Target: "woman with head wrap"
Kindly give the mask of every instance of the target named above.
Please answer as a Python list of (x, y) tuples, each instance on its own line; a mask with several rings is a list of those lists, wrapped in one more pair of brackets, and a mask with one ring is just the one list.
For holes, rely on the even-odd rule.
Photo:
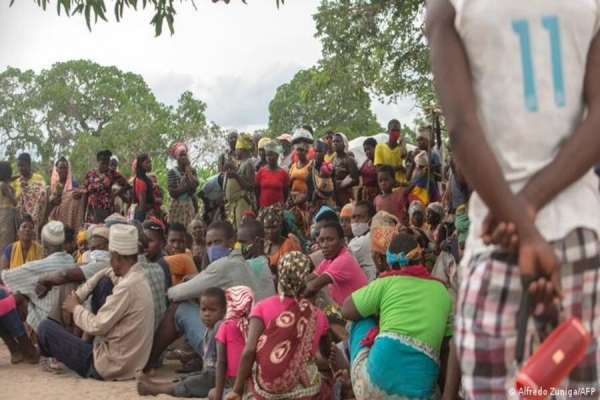
[(415, 186), (409, 195), (409, 201), (419, 201), (426, 205), (427, 205), (431, 202), (439, 201), (441, 198), (438, 190), (435, 176), (429, 164), (429, 157), (426, 151), (422, 151), (415, 156), (414, 163), (417, 167), (414, 171), (411, 181)]
[(451, 319), (452, 311), (452, 302), (444, 284), (432, 277), (423, 265), (421, 249), (414, 237), (405, 233), (398, 233), (386, 249), (386, 260), (391, 270), (380, 274), (379, 278), (358, 290), (346, 299), (342, 307), (343, 318), (353, 321), (349, 335), (352, 385), (361, 390), (355, 392), (356, 398), (362, 400), (380, 398), (409, 398), (430, 399), (435, 398), (438, 378), (444, 371), (452, 333)]
[(314, 144), (315, 158), (311, 162), (309, 166), (309, 172), (307, 178), (308, 197), (309, 209), (309, 220), (313, 220), (315, 215), (322, 206), (326, 206), (335, 207), (335, 203), (334, 196), (335, 192), (334, 188), (335, 176), (335, 172), (331, 163), (324, 161), (327, 146), (323, 141), (319, 140)]
[(388, 247), (394, 237), (398, 235), (401, 224), (397, 217), (384, 211), (379, 211), (373, 218), (371, 225), (371, 247), (372, 257), (379, 273), (389, 270), (389, 265), (387, 264), (385, 255)]
[(186, 226), (194, 219), (196, 212), (195, 198), (194, 194), (199, 184), (195, 169), (192, 168), (188, 157), (189, 148), (184, 142), (176, 142), (169, 150), (170, 156), (177, 161), (177, 165), (168, 171), (168, 190), (171, 197), (171, 201), (169, 211), (169, 223), (172, 224), (177, 222)]
[(274, 207), (269, 207), (262, 210), (259, 216), (263, 223), (265, 234), (265, 253), (268, 257), (269, 261), (269, 265), (274, 275), (277, 276), (277, 268), (279, 261), (283, 255), (291, 251), (302, 251), (302, 247), (299, 238), (289, 231), (286, 223), (284, 223), (283, 211)]
[(298, 142), (295, 146), (297, 161), (293, 162), (290, 169), (289, 174), (291, 182), (291, 187), (290, 196), (288, 202), (288, 208), (293, 213), (298, 225), (298, 227), (303, 234), (307, 236), (309, 226), (307, 213), (308, 209), (307, 205), (308, 193), (307, 179), (309, 175), (309, 168), (310, 162), (307, 156), (308, 149), (310, 148), (310, 144), (303, 142)]
[(355, 159), (348, 152), (348, 141), (346, 137), (343, 133), (335, 133), (332, 143), (336, 156), (332, 162), (335, 173), (335, 191), (337, 206), (342, 207), (353, 199), (353, 188), (358, 185), (360, 176), (358, 167)]
[(83, 195), (81, 191), (73, 187), (71, 165), (65, 156), (61, 156), (55, 163), (51, 178), (49, 201), (47, 212), (52, 220), (61, 221), (64, 225), (76, 230), (83, 224), (84, 216), (84, 209), (82, 199)]
[(250, 160), (253, 148), (252, 136), (242, 132), (238, 137), (236, 144), (236, 156), (239, 161), (239, 166), (236, 167), (233, 163), (226, 163), (224, 167), (226, 178), (224, 185), (225, 197), (225, 209), (228, 221), (237, 229), (241, 223), (244, 213), (253, 209), (255, 202), (254, 190), (255, 182), (255, 171), (253, 163)]
[(248, 337), (241, 359), (236, 380), (232, 391), (227, 395), (226, 400), (238, 400), (248, 398), (324, 400), (333, 398), (331, 386), (319, 372), (314, 360), (315, 353), (321, 348), (323, 357), (328, 357), (331, 346), (331, 339), (328, 333), (329, 324), (324, 314), (307, 300), (301, 297), (306, 287), (306, 281), (310, 272), (310, 259), (296, 250), (284, 255), (279, 262), (278, 295), (269, 297), (257, 303), (251, 312)]
[[(84, 204), (87, 208), (87, 223), (103, 223), (106, 218), (114, 212), (114, 199), (125, 194), (130, 187), (128, 180), (116, 171), (109, 168), (109, 161), (112, 156), (112, 152), (108, 150), (102, 150), (97, 153), (97, 168), (89, 171), (86, 176), (83, 183), (84, 189)], [(113, 186), (119, 186), (119, 190), (113, 191)]]
[(266, 148), (267, 144), (271, 143), (271, 139), (269, 138), (263, 137), (258, 141), (257, 146), (257, 155), (258, 159), (255, 164), (255, 169), (257, 172), (263, 167), (267, 165), (266, 152)]
[(275, 205), (282, 206), (286, 203), (289, 196), (290, 184), (290, 179), (288, 173), (279, 166), (278, 161), (279, 153), (277, 144), (272, 141), (267, 143), (264, 149), (266, 153), (267, 165), (257, 170), (255, 190), (257, 199), (260, 207), (262, 208)]
[(340, 221), (343, 229), (346, 242), (350, 242), (354, 237), (351, 227), (353, 208), (354, 210), (354, 201), (343, 206), (340, 212)]

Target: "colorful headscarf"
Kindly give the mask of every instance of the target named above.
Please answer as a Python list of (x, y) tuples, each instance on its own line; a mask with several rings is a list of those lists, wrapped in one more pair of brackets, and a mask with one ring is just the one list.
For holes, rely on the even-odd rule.
[(278, 268), (278, 291), (281, 298), (285, 296), (290, 296), (298, 299), (303, 293), (306, 287), (306, 281), (310, 272), (310, 261), (309, 257), (298, 251), (292, 251), (285, 254), (280, 258)]
[(336, 213), (331, 207), (327, 206), (322, 206), (316, 214), (315, 217), (315, 223), (319, 222), (321, 220), (328, 214), (335, 217), (339, 223), (339, 219)]
[(176, 159), (182, 151), (189, 152), (189, 148), (187, 144), (183, 142), (177, 142), (171, 146), (169, 150), (169, 152), (170, 156), (174, 159)]
[(431, 141), (432, 135), (429, 127), (422, 127), (418, 129), (418, 130), (416, 138), (423, 138), (429, 141)]
[(258, 141), (257, 149), (258, 148), (260, 150), (265, 148), (267, 144), (271, 142), (271, 139), (269, 138), (263, 138)]
[(386, 254), (387, 248), (396, 235), (398, 235), (401, 224), (397, 217), (384, 211), (379, 211), (373, 218), (371, 224), (371, 250), (382, 254)]
[(60, 191), (60, 193), (68, 191), (72, 189), (72, 177), (71, 164), (65, 156), (60, 156), (55, 163), (55, 166), (52, 171), (50, 189), (52, 195), (57, 194), (57, 187), (60, 183), (57, 166), (59, 162), (66, 162), (68, 170), (66, 181), (64, 185)]
[[(276, 142), (272, 141), (269, 141), (265, 146), (264, 144), (264, 148), (266, 152), (274, 152), (278, 154), (280, 153), (279, 148), (279, 147)], [(259, 149), (260, 147), (260, 142), (259, 144)]]
[(441, 203), (437, 202), (432, 202), (434, 203), (430, 203), (427, 208), (436, 214), (442, 219), (443, 219), (445, 215), (445, 211), (443, 206)]
[(409, 209), (409, 217), (413, 218), (412, 217), (415, 212), (420, 211), (424, 216), (425, 214), (425, 208), (423, 203), (419, 201), (414, 201), (410, 204)]
[(232, 320), (237, 321), (237, 325), (245, 339), (247, 339), (249, 323), (249, 316), (255, 301), (254, 295), (251, 289), (245, 286), (235, 286), (225, 290), (225, 296), (227, 304), (225, 320)]
[(86, 230), (82, 230), (78, 232), (77, 237), (77, 245), (79, 245), (83, 243), (88, 241), (87, 234)]
[(259, 214), (259, 216), (262, 220), (264, 226), (275, 225), (281, 225), (283, 218), (282, 211), (277, 208), (273, 206), (268, 206), (270, 207), (263, 208)]
[(348, 217), (352, 217), (353, 210), (354, 206), (354, 203), (348, 203), (341, 209), (340, 214), (340, 218)]
[(252, 138), (253, 137), (249, 134), (245, 133), (241, 133), (238, 137), (236, 144), (236, 149), (238, 149), (252, 151), (252, 150), (254, 146)]

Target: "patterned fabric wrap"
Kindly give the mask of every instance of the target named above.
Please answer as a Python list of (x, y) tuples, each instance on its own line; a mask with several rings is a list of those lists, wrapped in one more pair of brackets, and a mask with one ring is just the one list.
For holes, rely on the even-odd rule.
[(254, 295), (251, 289), (245, 286), (235, 286), (226, 290), (225, 294), (227, 305), (225, 320), (236, 320), (238, 328), (239, 328), (244, 338), (247, 338), (248, 333), (249, 321), (248, 317), (255, 301)]
[(385, 255), (388, 247), (392, 240), (397, 236), (399, 232), (397, 227), (388, 227), (385, 226), (371, 229), (371, 250)]
[(281, 256), (278, 267), (278, 290), (281, 297), (286, 296), (290, 296), (296, 298), (300, 297), (305, 289), (306, 281), (310, 272), (310, 258), (299, 251), (293, 251)]
[(34, 231), (36, 235), (43, 222), (43, 219), (45, 215), (47, 200), (47, 193), (44, 184), (40, 182), (36, 182), (27, 185), (21, 189), (20, 206), (21, 218), (25, 215), (31, 215), (34, 225)]
[(279, 209), (273, 206), (268, 207), (264, 208), (259, 212), (259, 218), (263, 220), (263, 226), (276, 225), (281, 225), (283, 219), (282, 210)]
[(245, 133), (240, 133), (236, 142), (236, 149), (242, 149), (251, 151), (254, 147), (252, 137), (250, 134)]
[(170, 147), (169, 151), (169, 155), (175, 160), (182, 151), (189, 152), (189, 148), (187, 144), (183, 142), (176, 142)]

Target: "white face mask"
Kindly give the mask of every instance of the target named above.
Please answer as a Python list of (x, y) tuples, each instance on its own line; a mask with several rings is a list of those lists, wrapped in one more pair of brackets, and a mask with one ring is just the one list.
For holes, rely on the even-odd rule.
[(365, 222), (355, 222), (351, 223), (351, 229), (354, 236), (357, 237), (364, 235), (365, 233), (369, 231), (370, 225), (369, 227), (369, 223)]

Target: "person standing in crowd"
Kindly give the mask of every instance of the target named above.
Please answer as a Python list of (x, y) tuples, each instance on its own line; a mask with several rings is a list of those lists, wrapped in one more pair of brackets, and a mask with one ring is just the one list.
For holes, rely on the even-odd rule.
[(264, 249), (265, 247), (265, 253), (268, 257), (271, 270), (275, 277), (277, 276), (277, 268), (279, 261), (283, 255), (291, 251), (301, 251), (302, 247), (300, 241), (296, 236), (289, 232), (283, 218), (283, 211), (274, 207), (267, 207), (261, 214), (264, 226), (265, 238)]
[(445, 370), (450, 351), (452, 302), (444, 285), (430, 275), (422, 264), (421, 250), (416, 240), (408, 234), (400, 233), (391, 242), (386, 252), (386, 262), (392, 270), (381, 274), (379, 278), (348, 296), (342, 307), (342, 314), (345, 319), (353, 321), (350, 331), (351, 374), (357, 400), (366, 400), (380, 397), (415, 398), (429, 399), (435, 397), (439, 378), (440, 392), (444, 389)]
[(291, 185), (290, 195), (288, 201), (288, 208), (295, 218), (297, 222), (299, 230), (305, 235), (307, 234), (310, 226), (307, 215), (308, 207), (307, 208), (308, 192), (307, 179), (309, 175), (309, 167), (310, 163), (307, 157), (307, 152), (311, 145), (304, 142), (298, 142), (294, 146), (298, 160), (292, 164), (289, 173)]
[[(304, 144), (308, 144), (309, 146), (307, 153), (307, 159), (311, 161), (314, 157), (314, 150), (312, 146), (314, 141), (313, 137), (312, 130), (308, 130), (304, 128), (297, 128), (292, 136), (292, 146), (303, 143)], [(298, 157), (295, 148), (292, 152), (292, 162), (296, 163), (298, 161)], [(309, 128), (311, 127), (307, 126)]]
[(142, 223), (147, 219), (148, 214), (152, 212), (155, 208), (153, 184), (147, 174), (152, 171), (152, 161), (149, 155), (143, 152), (136, 157), (135, 176), (133, 183), (134, 192), (132, 201), (136, 205), (134, 215), (134, 219)]
[(12, 170), (10, 162), (0, 161), (0, 252), (4, 252), (5, 248), (16, 240), (17, 229), (18, 211), (16, 207), (18, 203), (14, 189), (11, 185), (10, 182), (12, 175)]
[(28, 215), (33, 219), (35, 237), (39, 237), (40, 229), (44, 222), (44, 218), (46, 215), (47, 195), (46, 188), (46, 182), (42, 176), (31, 171), (31, 157), (29, 153), (21, 153), (17, 159), (17, 165), (19, 173), (18, 179), (13, 181), (12, 185), (17, 199), (21, 217)]
[(327, 149), (324, 158), (326, 162), (333, 162), (333, 161), (336, 157), (336, 152), (333, 145), (333, 141), (335, 133), (334, 131), (330, 130), (323, 135), (322, 141), (327, 145)]
[(127, 380), (134, 377), (136, 369), (145, 362), (149, 356), (154, 326), (154, 308), (151, 291), (141, 266), (138, 262), (138, 230), (132, 225), (117, 224), (110, 228), (109, 249), (111, 253), (110, 263), (115, 276), (120, 278), (105, 302), (94, 315), (82, 305), (105, 274), (99, 273), (86, 282), (74, 293), (66, 299), (62, 309), (72, 314), (74, 322), (86, 333), (100, 338), (92, 344), (69, 333), (52, 320), (46, 320), (40, 323), (38, 330), (38, 337), (41, 354), (48, 357), (54, 357), (83, 377), (105, 380)]
[[(87, 208), (87, 222), (92, 223), (104, 223), (105, 219), (113, 213), (113, 200), (114, 196), (120, 196), (126, 192), (130, 187), (127, 179), (120, 174), (115, 170), (109, 168), (109, 162), (112, 156), (111, 150), (101, 150), (96, 154), (97, 162), (97, 168), (89, 171), (84, 181), (84, 199), (83, 203)], [(121, 188), (113, 195), (112, 188), (114, 184), (118, 184)]]
[(218, 172), (220, 173), (225, 172), (225, 165), (228, 163), (232, 163), (237, 167), (238, 161), (236, 154), (236, 145), (239, 135), (237, 129), (230, 129), (227, 133), (227, 143), (229, 147), (228, 150), (223, 153), (219, 156), (218, 163)]
[[(204, 211), (201, 219), (206, 223), (216, 220), (221, 220), (226, 219), (225, 208), (225, 194), (224, 190), (225, 182), (225, 172), (220, 172), (212, 176), (206, 180), (198, 194), (199, 198), (202, 200), (204, 207)], [(235, 163), (230, 162), (226, 165), (231, 166), (235, 165)]]
[(325, 259), (309, 277), (305, 294), (305, 297), (311, 297), (316, 294), (325, 286), (329, 286), (330, 297), (337, 305), (341, 305), (348, 296), (356, 290), (368, 284), (367, 278), (357, 261), (348, 251), (345, 245), (342, 226), (339, 223), (330, 221), (324, 223), (320, 230), (319, 237), (319, 245), (324, 255)]
[(177, 142), (169, 150), (171, 157), (177, 161), (177, 165), (168, 171), (168, 190), (171, 197), (171, 202), (169, 210), (169, 223), (179, 222), (186, 227), (194, 218), (196, 213), (194, 201), (194, 194), (199, 184), (195, 169), (192, 168), (188, 157), (189, 148), (187, 144), (182, 142)]
[(289, 196), (290, 184), (290, 179), (288, 173), (278, 166), (278, 159), (279, 155), (276, 143), (271, 141), (264, 147), (267, 161), (267, 165), (257, 170), (255, 190), (257, 200), (260, 208), (264, 208), (275, 205), (282, 206), (287, 202)]
[(348, 249), (352, 255), (356, 258), (366, 277), (369, 282), (373, 281), (376, 277), (377, 273), (371, 250), (371, 238), (370, 225), (372, 220), (376, 213), (374, 205), (368, 201), (364, 200), (356, 203), (352, 209), (351, 222), (351, 229), (353, 237), (348, 244)]
[(169, 266), (172, 284), (175, 285), (179, 284), (185, 276), (196, 274), (198, 270), (191, 254), (189, 254), (186, 248), (186, 236), (187, 232), (186, 227), (179, 223), (174, 223), (169, 226), (167, 240), (167, 244), (169, 255), (165, 257), (165, 260)]
[(257, 173), (261, 168), (262, 168), (268, 165), (268, 163), (266, 155), (266, 148), (267, 144), (271, 143), (271, 139), (269, 138), (264, 137), (259, 140), (257, 144), (257, 159), (255, 163), (255, 169)]
[(84, 213), (83, 192), (73, 185), (71, 165), (66, 157), (61, 156), (55, 163), (51, 179), (48, 208), (47, 212), (52, 220), (56, 220), (61, 222), (72, 229), (77, 230), (82, 226), (84, 219)]
[(325, 143), (319, 140), (314, 145), (315, 154), (313, 162), (310, 163), (307, 179), (308, 195), (308, 204), (310, 205), (309, 214), (309, 221), (312, 221), (317, 212), (324, 206), (335, 207), (334, 193), (334, 173), (333, 166), (329, 163), (324, 161), (326, 149)]
[(17, 235), (18, 240), (5, 247), (0, 262), (0, 270), (11, 269), (17, 268), (29, 262), (40, 260), (44, 257), (44, 251), (43, 246), (38, 243), (35, 239), (34, 227), (33, 220), (27, 215), (21, 218)]
[(374, 202), (377, 212), (381, 211), (385, 211), (395, 216), (400, 221), (404, 223), (407, 222), (406, 213), (406, 207), (408, 204), (408, 195), (415, 185), (410, 183), (405, 187), (401, 187), (394, 192), (393, 190), (395, 182), (394, 176), (395, 176), (393, 167), (386, 165), (380, 167), (377, 174), (379, 186), (381, 194), (376, 197)]
[[(357, 198), (360, 200), (374, 201), (375, 197), (380, 193), (378, 182), (377, 169), (374, 164), (375, 149), (377, 145), (377, 141), (373, 138), (367, 138), (363, 143), (363, 148), (366, 158), (360, 169), (360, 175), (362, 179), (362, 187)], [(395, 173), (394, 175), (394, 181), (395, 179)]]
[(288, 133), (284, 133), (277, 138), (278, 142), (281, 147), (282, 151), (279, 157), (279, 166), (287, 172), (290, 168), (293, 162), (292, 159), (292, 148), (291, 144), (292, 140), (292, 136)]
[(401, 125), (399, 121), (395, 119), (391, 119), (388, 124), (388, 141), (386, 142), (378, 143), (375, 149), (374, 162), (374, 166), (379, 167), (385, 165), (391, 166), (395, 172), (395, 179), (397, 183), (402, 183), (407, 181), (406, 174), (406, 170), (404, 165), (404, 161), (407, 157), (406, 143), (401, 137)]
[(470, 190), (466, 181), (459, 168), (454, 160), (454, 154), (451, 158), (449, 163), (448, 180), (445, 203), (449, 214), (454, 215), (457, 209), (468, 202), (470, 195)]
[(201, 271), (204, 258), (205, 258), (207, 249), (206, 244), (206, 227), (202, 220), (194, 219), (190, 224), (188, 228), (192, 235), (193, 239), (192, 249), (193, 259), (195, 264), (198, 271)]
[[(534, 334), (533, 328), (550, 321), (547, 316), (558, 313), (553, 304), (560, 302), (562, 318), (578, 317), (594, 339), (581, 360), (560, 387), (570, 391), (600, 391), (600, 349), (600, 304), (596, 301), (600, 263), (598, 237), (600, 230), (600, 192), (592, 168), (600, 158), (600, 146), (598, 110), (600, 70), (600, 4), (593, 2), (566, 3), (556, 0), (540, 2), (435, 0), (428, 3), (426, 26), (436, 87), (444, 112), (456, 160), (474, 192), (469, 204), (470, 230), (464, 257), (455, 325), (457, 351), (463, 375), (462, 384), (468, 398), (504, 398), (518, 370), (514, 364), (517, 335), (514, 318), (524, 295), (531, 295), (536, 324), (528, 323), (527, 338)], [(524, 282), (533, 281), (525, 290)]]
[(440, 198), (437, 183), (436, 181), (435, 168), (430, 162), (430, 158), (427, 151), (421, 150), (414, 158), (414, 162), (409, 169), (409, 175), (412, 174), (410, 182), (414, 184), (414, 187), (409, 195), (409, 202), (419, 201), (426, 205), (427, 205), (431, 202), (437, 202)]
[[(333, 398), (333, 392), (329, 383), (320, 373), (314, 360), (318, 350), (327, 358), (331, 347), (331, 338), (328, 333), (329, 324), (323, 312), (303, 297), (310, 268), (310, 260), (302, 253), (294, 251), (283, 256), (277, 268), (280, 272), (278, 279), (279, 294), (267, 298), (258, 302), (252, 310), (250, 316), (247, 340), (239, 362), (239, 367), (232, 391), (227, 394), (224, 400), (240, 400), (247, 397), (287, 399), (325, 400)], [(283, 315), (288, 322), (284, 326), (276, 321), (283, 320)], [(288, 347), (289, 351), (279, 352), (278, 349)]]
[[(440, 181), (442, 177), (442, 159), (437, 149), (433, 147), (432, 126), (420, 126), (417, 132), (417, 150), (413, 153), (414, 157), (423, 152), (427, 153), (428, 161), (427, 165), (420, 166), (424, 168), (429, 168), (430, 172), (433, 176), (436, 182)], [(408, 170), (408, 180), (413, 179), (418, 173), (415, 169), (415, 163), (412, 163), (410, 168)]]
[(226, 176), (225, 187), (225, 198), (226, 202), (225, 207), (228, 221), (236, 228), (241, 224), (243, 214), (247, 211), (251, 211), (255, 203), (254, 193), (255, 179), (255, 170), (250, 158), (253, 148), (252, 139), (249, 134), (241, 133), (236, 144), (236, 154), (239, 161), (238, 167), (229, 162), (225, 167)]
[(332, 162), (335, 173), (335, 190), (336, 200), (338, 207), (342, 207), (353, 199), (353, 188), (359, 184), (360, 177), (358, 167), (354, 158), (349, 153), (348, 142), (345, 135), (341, 133), (336, 133), (333, 138), (333, 146), (336, 156)]
[(236, 248), (242, 255), (254, 273), (258, 284), (257, 290), (261, 293), (268, 293), (274, 288), (276, 291), (276, 282), (269, 266), (269, 259), (265, 254), (265, 233), (262, 223), (256, 220), (245, 220), (238, 229), (237, 234), (237, 239)]

